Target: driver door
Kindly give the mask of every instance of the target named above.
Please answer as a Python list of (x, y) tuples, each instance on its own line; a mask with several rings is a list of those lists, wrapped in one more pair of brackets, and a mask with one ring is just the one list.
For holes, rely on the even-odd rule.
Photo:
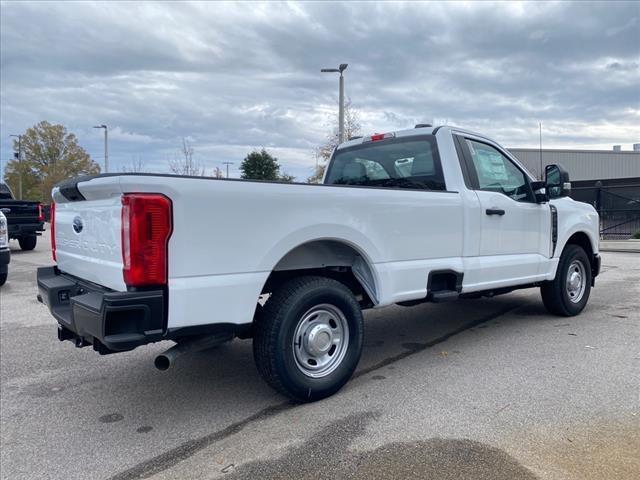
[(464, 138), (470, 160), (469, 165), (475, 185), (475, 191), (480, 203), (481, 229), (479, 253), (482, 267), (483, 281), (516, 284), (534, 280), (540, 271), (543, 258), (548, 252), (548, 234), (550, 222), (550, 212), (548, 204), (536, 204), (529, 178), (522, 169), (497, 148), (489, 144), (474, 139)]

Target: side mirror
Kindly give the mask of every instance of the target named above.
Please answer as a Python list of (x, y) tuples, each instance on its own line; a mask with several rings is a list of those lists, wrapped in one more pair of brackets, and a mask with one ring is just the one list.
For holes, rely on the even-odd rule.
[(558, 198), (568, 196), (571, 192), (571, 185), (568, 172), (560, 165), (553, 164), (545, 166), (545, 181), (547, 194), (549, 199)]

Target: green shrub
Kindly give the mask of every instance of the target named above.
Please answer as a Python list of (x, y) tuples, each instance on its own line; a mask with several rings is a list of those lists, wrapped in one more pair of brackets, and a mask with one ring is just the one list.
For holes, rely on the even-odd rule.
[(639, 230), (635, 232), (632, 237), (634, 239), (640, 239), (640, 230)]

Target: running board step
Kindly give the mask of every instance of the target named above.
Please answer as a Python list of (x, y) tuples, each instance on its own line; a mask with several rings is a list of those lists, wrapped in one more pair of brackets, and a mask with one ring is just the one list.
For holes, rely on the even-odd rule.
[(436, 303), (440, 303), (445, 302), (457, 300), (459, 298), (459, 294), (457, 291), (445, 290), (433, 292), (431, 294), (431, 300)]

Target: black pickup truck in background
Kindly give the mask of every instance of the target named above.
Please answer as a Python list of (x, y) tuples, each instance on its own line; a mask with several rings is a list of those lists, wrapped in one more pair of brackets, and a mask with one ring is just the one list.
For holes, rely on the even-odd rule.
[(37, 237), (44, 229), (44, 211), (43, 206), (39, 201), (15, 200), (12, 192), (6, 184), (0, 182), (0, 206), (7, 220), (8, 226), (8, 234), (10, 239), (17, 239), (22, 250), (33, 250), (37, 242)]

